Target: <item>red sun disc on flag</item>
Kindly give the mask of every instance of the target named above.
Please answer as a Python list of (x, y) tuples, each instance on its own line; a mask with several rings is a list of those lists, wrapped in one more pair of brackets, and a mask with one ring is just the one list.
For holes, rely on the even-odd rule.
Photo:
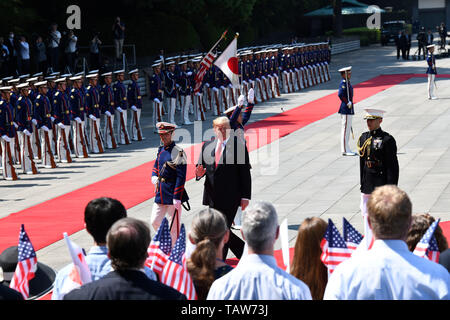
[(238, 74), (238, 59), (235, 57), (231, 57), (228, 61), (227, 63), (229, 68), (234, 74)]

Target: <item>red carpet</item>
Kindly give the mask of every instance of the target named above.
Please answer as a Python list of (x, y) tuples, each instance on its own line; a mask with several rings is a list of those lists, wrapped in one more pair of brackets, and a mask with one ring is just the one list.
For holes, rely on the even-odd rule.
[[(20, 227), (23, 222), (36, 251), (62, 239), (62, 233), (66, 231), (69, 235), (84, 229), (83, 216), (85, 205), (92, 199), (104, 196), (115, 198), (121, 201), (127, 209), (154, 197), (154, 188), (150, 181), (150, 176), (154, 161), (142, 165), (95, 183), (13, 214), (0, 220), (0, 252), (10, 246), (17, 245)], [(249, 135), (257, 134), (258, 139), (249, 139), (249, 150), (252, 151), (289, 134), (307, 125), (336, 113), (339, 103), (336, 93), (332, 94), (282, 113), (248, 125), (246, 129)], [(354, 102), (356, 103), (413, 77), (423, 77), (424, 75), (405, 74), (403, 75), (381, 75), (355, 86), (356, 91)], [(201, 148), (201, 143), (185, 149), (191, 163), (195, 163)], [(194, 165), (190, 164), (188, 168), (187, 180), (194, 178)], [(262, 135), (254, 130), (268, 128), (267, 139), (262, 139)], [(279, 135), (272, 136), (270, 132), (275, 129), (279, 131)], [(450, 77), (446, 74), (439, 77)]]

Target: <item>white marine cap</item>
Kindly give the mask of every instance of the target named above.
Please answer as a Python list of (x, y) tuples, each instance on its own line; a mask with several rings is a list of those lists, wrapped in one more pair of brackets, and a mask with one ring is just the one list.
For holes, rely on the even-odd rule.
[(377, 119), (385, 117), (383, 116), (385, 112), (384, 110), (376, 109), (365, 109), (366, 113), (365, 117), (364, 115), (364, 120), (371, 119)]
[(125, 73), (125, 70), (121, 69), (122, 70), (118, 70), (114, 71), (114, 74), (118, 74)]
[(168, 62), (167, 61), (166, 66), (167, 66), (175, 64), (175, 61), (172, 60)]
[(430, 45), (429, 46), (428, 44), (427, 49), (433, 48), (436, 46), (433, 44)]
[(12, 84), (20, 82), (20, 79), (18, 78), (14, 79), (12, 79), (6, 82), (9, 84)]
[(43, 72), (40, 72), (33, 74), (32, 77), (36, 77), (43, 76)]
[(11, 86), (2, 86), (4, 87), (0, 87), (0, 91), (10, 91), (14, 88)]
[(87, 74), (94, 74), (99, 73), (99, 70), (97, 69), (95, 70), (88, 71), (90, 72)]
[(41, 82), (36, 82), (34, 85), (37, 87), (43, 86), (47, 86), (47, 81), (39, 81)]
[(152, 67), (156, 67), (161, 66), (161, 62), (157, 62), (153, 64)]
[(39, 80), (38, 77), (33, 77), (31, 78), (30, 78), (26, 81), (31, 82), (35, 82)]
[(338, 70), (340, 72), (344, 72), (349, 71), (353, 68), (350, 66), (346, 67), (345, 67)]
[(69, 80), (74, 81), (78, 80), (82, 80), (82, 76), (72, 76), (74, 77), (70, 77)]
[(112, 76), (112, 72), (108, 72), (101, 74), (102, 77), (111, 76)]
[(30, 76), (30, 74), (26, 74), (19, 76), (19, 79), (29, 78)]
[(134, 73), (138, 73), (139, 71), (139, 69), (135, 68), (137, 69), (134, 69), (130, 71), (129, 72), (128, 74), (130, 75)]
[(22, 83), (16, 86), (17, 90), (18, 89), (28, 88), (29, 87), (29, 83), (27, 82), (23, 82), (25, 83)]
[(55, 83), (65, 82), (66, 81), (66, 77), (62, 77), (56, 80), (55, 79)]
[(182, 65), (183, 65), (187, 63), (187, 60), (183, 60), (185, 61), (181, 61), (177, 64)]
[(94, 78), (98, 77), (98, 73), (91, 73), (93, 74), (88, 74), (86, 77), (87, 79)]

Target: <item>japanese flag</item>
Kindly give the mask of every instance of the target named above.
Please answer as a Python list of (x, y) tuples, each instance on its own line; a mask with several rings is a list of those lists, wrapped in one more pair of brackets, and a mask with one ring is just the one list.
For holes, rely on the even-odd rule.
[(223, 73), (227, 76), (234, 87), (239, 87), (239, 72), (238, 68), (237, 49), (237, 38), (235, 37), (234, 39), (224, 51), (216, 60), (214, 64), (221, 69)]

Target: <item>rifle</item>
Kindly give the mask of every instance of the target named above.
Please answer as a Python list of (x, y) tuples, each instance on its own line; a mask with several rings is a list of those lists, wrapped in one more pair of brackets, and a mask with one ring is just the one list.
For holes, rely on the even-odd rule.
[(221, 91), (223, 92), (222, 96), (223, 98), (224, 108), (225, 110), (228, 109), (228, 105), (226, 97), (226, 91)]
[(274, 80), (275, 81), (275, 85), (277, 93), (277, 96), (281, 96), (280, 93), (279, 85), (278, 80), (278, 79), (276, 76)]
[(217, 114), (220, 115), (220, 110), (218, 98), (217, 93), (217, 91), (213, 90), (214, 92), (215, 99), (217, 110)]
[(113, 130), (112, 122), (111, 121), (111, 117), (109, 116), (107, 116), (108, 125), (111, 139), (113, 149), (116, 149), (117, 147), (117, 146)]
[(72, 163), (72, 159), (70, 153), (69, 147), (67, 141), (66, 135), (65, 134), (65, 130), (63, 129), (59, 130), (61, 131), (62, 138), (64, 145), (64, 147), (66, 151), (66, 155), (67, 161), (68, 163)]
[(291, 90), (291, 85), (290, 87), (289, 83), (288, 81), (288, 86), (289, 92), (290, 94), (293, 90), (294, 89), (293, 86), (292, 72), (289, 72), (288, 75), (288, 79), (292, 85), (292, 91)]
[[(5, 151), (7, 155), (8, 159), (8, 162), (11, 168), (11, 172), (12, 180), (17, 180), (18, 178), (13, 164), (12, 157), (11, 153), (10, 146), (9, 142), (5, 141)], [(6, 168), (3, 168), (5, 171), (6, 173)]]
[(211, 99), (212, 99), (210, 90), (212, 89), (208, 88), (207, 89), (207, 93), (209, 104), (209, 108), (211, 111), (211, 102), (212, 104)]
[(134, 115), (135, 125), (137, 131), (138, 141), (141, 141), (142, 140), (142, 136), (140, 127), (138, 119), (138, 112), (136, 111), (134, 111)]
[(122, 131), (124, 135), (125, 142), (126, 144), (130, 144), (127, 132), (126, 133), (126, 129), (124, 121), (123, 113), (121, 111), (120, 114), (120, 122)]
[(269, 97), (267, 88), (267, 84), (266, 82), (262, 77), (261, 80), (263, 82), (266, 95), (266, 98), (268, 101)]
[(56, 164), (54, 160), (53, 154), (51, 148), (50, 142), (48, 134), (48, 132), (44, 130), (44, 136), (47, 149), (47, 153), (48, 152), (50, 156), (50, 160), (51, 166), (52, 168), (56, 168)]
[(93, 124), (93, 130), (95, 131), (95, 135), (97, 142), (99, 150), (100, 153), (104, 153), (104, 150), (102, 144), (101, 138), (100, 138), (98, 129), (97, 125), (96, 120), (92, 120)]
[(201, 120), (204, 121), (205, 121), (205, 119), (204, 112), (206, 111), (204, 105), (203, 107), (203, 102), (200, 96), (197, 96), (199, 104), (199, 111), (201, 116)]
[(33, 174), (37, 174), (38, 172), (38, 171), (34, 162), (33, 151), (32, 153), (31, 143), (30, 139), (28, 135), (24, 134), (25, 136), (26, 141), (23, 141), (27, 144), (28, 150), (28, 156), (30, 160), (31, 164), (31, 166)]
[(264, 102), (265, 101), (263, 96), (263, 92), (262, 88), (261, 83), (260, 81), (256, 80), (259, 90), (261, 99), (261, 102)]
[(84, 158), (88, 158), (88, 155), (85, 143), (85, 137), (83, 135), (82, 125), (81, 123), (77, 123), (79, 130), (79, 134), (82, 146), (83, 152), (83, 156)]
[[(347, 95), (348, 102), (350, 102), (349, 93), (349, 85), (347, 76), (347, 72), (345, 72), (346, 79), (346, 83)], [(351, 125), (351, 130), (353, 139), (354, 141), (353, 129)], [(352, 108), (353, 106), (353, 101), (352, 103)]]
[(157, 113), (157, 121), (160, 122), (161, 122), (161, 112), (162, 106), (161, 108), (161, 103), (154, 102), (155, 104), (155, 108), (156, 108), (155, 112)]
[(18, 135), (16, 130), (15, 135), (15, 154), (16, 156), (19, 155), (19, 163), (22, 164), (22, 160), (20, 156), (20, 145)]
[(35, 135), (35, 144), (37, 148), (38, 152), (38, 157), (40, 161), (42, 158), (42, 153), (40, 141), (37, 126), (34, 125), (33, 131)]
[(299, 72), (296, 72), (297, 85), (298, 85), (299, 90), (301, 90), (301, 87), (299, 77)]
[(176, 219), (177, 223), (177, 239), (179, 236), (179, 226), (178, 228), (179, 224), (178, 211), (177, 208), (174, 213), (174, 215), (169, 228), (171, 232), (173, 225), (173, 224)]

